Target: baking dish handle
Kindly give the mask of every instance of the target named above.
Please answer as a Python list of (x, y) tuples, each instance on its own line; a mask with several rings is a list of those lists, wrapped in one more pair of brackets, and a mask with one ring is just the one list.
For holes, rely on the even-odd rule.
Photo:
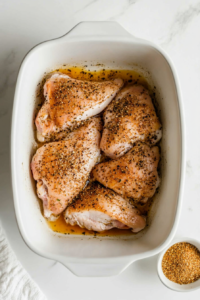
[(94, 22), (82, 22), (78, 24), (73, 28), (65, 35), (64, 34), (63, 38), (71, 38), (84, 36), (84, 37), (88, 36), (99, 37), (103, 36), (104, 37), (108, 36), (111, 37), (129, 37), (133, 38), (133, 36), (126, 31), (121, 25), (116, 22), (112, 21), (96, 21)]
[(99, 264), (93, 263), (86, 263), (88, 264), (80, 263), (69, 263), (61, 262), (75, 275), (81, 277), (103, 277), (114, 276), (119, 274), (126, 269), (129, 265), (133, 263), (135, 261), (125, 261), (127, 262), (115, 263), (97, 263)]

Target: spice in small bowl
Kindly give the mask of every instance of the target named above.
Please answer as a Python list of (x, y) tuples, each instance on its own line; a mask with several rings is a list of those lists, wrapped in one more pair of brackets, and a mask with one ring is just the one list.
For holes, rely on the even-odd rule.
[(189, 284), (196, 281), (200, 278), (200, 251), (193, 245), (189, 243), (185, 242), (182, 242), (175, 244), (169, 248), (166, 252), (163, 257), (162, 264), (162, 269), (165, 276), (170, 280), (176, 283), (181, 284)]
[(167, 250), (163, 251), (159, 257), (158, 264), (158, 274), (162, 282), (168, 287), (174, 290), (179, 291), (186, 291), (193, 290), (200, 287), (200, 244), (198, 241), (190, 239), (180, 239), (173, 242)]

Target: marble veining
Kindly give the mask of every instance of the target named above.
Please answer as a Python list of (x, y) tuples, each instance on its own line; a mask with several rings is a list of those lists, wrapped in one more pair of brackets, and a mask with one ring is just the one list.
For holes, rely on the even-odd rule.
[(195, 5), (191, 5), (191, 4), (185, 6), (185, 8), (177, 12), (171, 26), (170, 25), (169, 34), (164, 44), (168, 44), (172, 42), (176, 37), (182, 35), (187, 29), (191, 22), (193, 22), (197, 16), (198, 17), (200, 14), (200, 2)]
[(86, 4), (82, 7), (76, 11), (75, 10), (75, 14), (80, 13), (78, 12), (82, 12), (92, 5), (96, 2), (100, 1), (98, 0), (94, 0), (90, 1), (90, 2)]
[(190, 161), (188, 160), (186, 163), (186, 172), (188, 176), (189, 174), (189, 177), (192, 173), (192, 166)]
[(120, 12), (114, 15), (110, 18), (107, 20), (113, 21), (118, 19), (126, 14), (127, 10), (130, 10), (134, 4), (138, 2), (139, 1), (141, 0), (125, 0), (127, 1), (123, 1), (123, 5), (124, 6), (120, 7)]

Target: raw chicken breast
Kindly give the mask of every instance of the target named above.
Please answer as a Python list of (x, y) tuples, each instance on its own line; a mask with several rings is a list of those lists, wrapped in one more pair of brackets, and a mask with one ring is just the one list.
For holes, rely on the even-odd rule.
[(65, 209), (84, 187), (91, 171), (98, 159), (100, 154), (99, 142), (100, 144), (100, 131), (102, 128), (100, 117), (95, 117), (90, 120), (86, 121), (86, 124), (70, 134), (63, 141), (49, 143), (38, 149), (32, 160), (31, 167), (34, 179), (37, 180), (37, 189), (38, 197), (43, 200), (44, 216), (48, 218), (58, 215)]
[(46, 82), (44, 86), (44, 93), (45, 101), (36, 118), (35, 122), (37, 129), (37, 137), (40, 142), (57, 139), (58, 133), (74, 128), (79, 121), (85, 120), (101, 112), (111, 101), (119, 90), (123, 85), (123, 79), (118, 79), (101, 82), (83, 81), (71, 78), (69, 76), (62, 74), (53, 74)]
[(158, 186), (160, 181), (158, 175), (157, 168), (160, 156), (159, 153), (159, 149), (156, 145), (152, 148), (145, 144), (138, 141), (133, 148), (126, 154), (122, 157), (115, 160), (112, 160), (98, 164), (94, 168), (92, 172), (95, 179), (108, 188), (112, 189), (126, 199), (129, 198), (133, 198), (136, 200), (141, 200), (145, 202), (147, 199), (153, 196)]
[(162, 136), (161, 125), (157, 116), (148, 91), (147, 89), (140, 85), (135, 85), (123, 88), (114, 100), (110, 104), (104, 112), (104, 128), (100, 146), (101, 150), (103, 150), (105, 154), (111, 158), (118, 158), (132, 148), (134, 142), (139, 140), (154, 144), (158, 142)]
[(64, 217), (66, 222), (72, 225), (78, 225), (89, 230), (100, 231), (108, 230), (115, 227), (117, 228), (124, 229), (132, 228), (132, 232), (137, 232), (143, 229), (146, 225), (146, 221), (145, 217), (141, 216), (139, 210), (135, 208), (120, 196), (111, 190), (104, 187), (97, 183), (93, 183), (82, 191), (74, 202), (68, 207), (64, 213)]

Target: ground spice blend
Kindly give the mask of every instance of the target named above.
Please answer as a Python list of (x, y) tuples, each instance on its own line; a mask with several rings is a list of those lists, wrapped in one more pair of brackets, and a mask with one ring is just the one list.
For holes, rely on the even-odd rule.
[(163, 257), (162, 264), (162, 269), (165, 276), (170, 280), (176, 283), (181, 284), (188, 284), (194, 282), (200, 278), (200, 251), (193, 245), (186, 242), (182, 242), (172, 245), (166, 252)]

